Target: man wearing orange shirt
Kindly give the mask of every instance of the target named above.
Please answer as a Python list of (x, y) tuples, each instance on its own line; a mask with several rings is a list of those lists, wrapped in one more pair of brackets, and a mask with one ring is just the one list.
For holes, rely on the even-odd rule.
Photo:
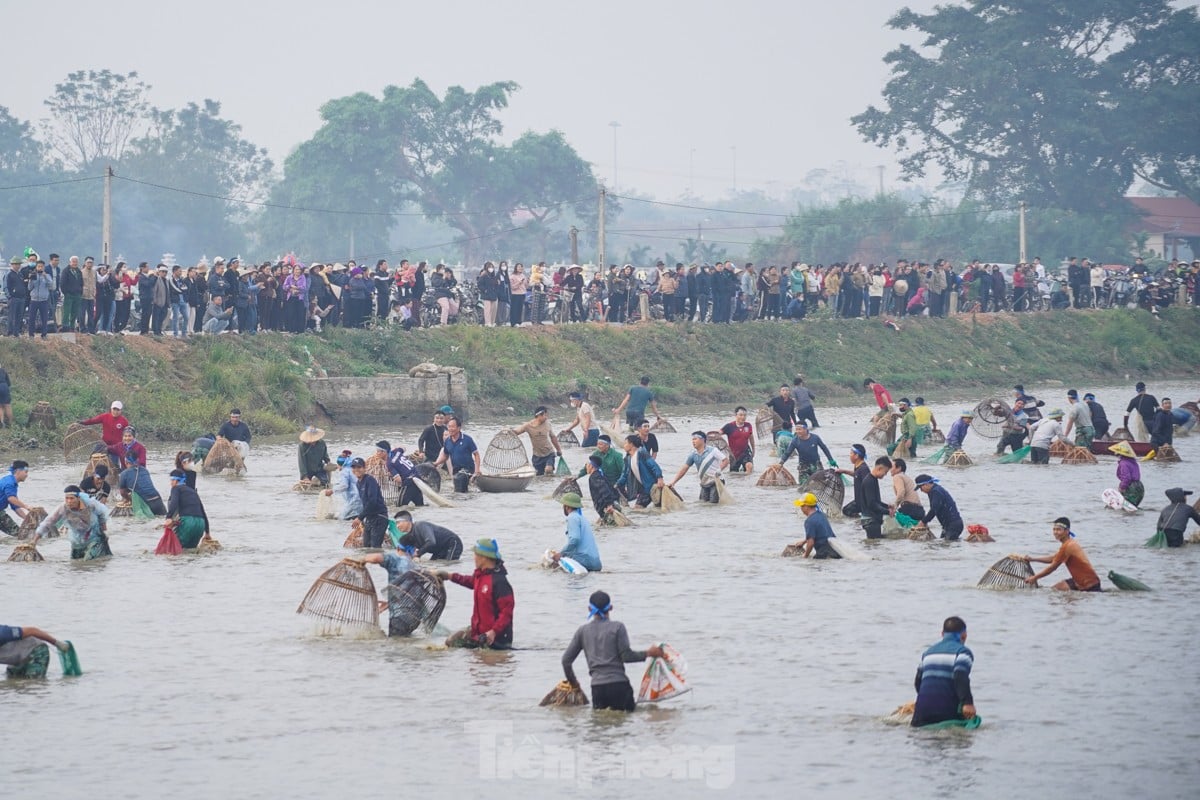
[(1054, 585), (1053, 589), (1092, 592), (1101, 592), (1100, 581), (1087, 556), (1071, 531), (1069, 518), (1060, 517), (1053, 522), (1053, 535), (1061, 544), (1059, 549), (1053, 556), (1035, 557), (1027, 555), (1022, 557), (1027, 562), (1048, 563), (1048, 567), (1026, 579), (1026, 583), (1032, 584), (1054, 572), (1059, 566), (1065, 564), (1071, 577)]

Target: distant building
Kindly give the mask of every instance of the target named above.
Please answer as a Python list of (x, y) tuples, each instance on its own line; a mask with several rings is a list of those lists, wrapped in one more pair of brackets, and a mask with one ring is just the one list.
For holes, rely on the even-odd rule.
[(1177, 259), (1190, 261), (1195, 256), (1188, 240), (1200, 240), (1200, 205), (1186, 197), (1126, 197), (1144, 217), (1130, 226), (1131, 235), (1148, 235), (1143, 248), (1166, 260)]

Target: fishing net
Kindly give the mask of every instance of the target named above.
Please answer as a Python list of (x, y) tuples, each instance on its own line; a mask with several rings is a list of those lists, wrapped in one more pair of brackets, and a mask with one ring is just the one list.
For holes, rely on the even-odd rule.
[(343, 544), (343, 548), (357, 549), (363, 547), (363, 526), (361, 521), (356, 519), (352, 522), (351, 529)]
[(627, 527), (632, 525), (632, 521), (621, 511), (614, 507), (612, 511), (600, 520), (601, 524), (610, 527)]
[(1027, 445), (1016, 450), (1009, 454), (1003, 456), (998, 459), (998, 463), (1020, 463), (1030, 454), (1032, 447)]
[(966, 541), (972, 543), (986, 543), (996, 541), (991, 537), (988, 528), (980, 524), (972, 524), (967, 526), (967, 534)]
[(564, 430), (557, 433), (556, 438), (561, 447), (580, 447), (580, 442), (574, 430)]
[(233, 470), (236, 475), (240, 475), (245, 469), (244, 461), (233, 443), (223, 437), (218, 437), (204, 458), (202, 465), (203, 474), (217, 474), (227, 470)]
[(36, 548), (35, 543), (30, 542), (17, 545), (13, 550), (8, 559), (9, 562), (40, 562), (45, 560)]
[(768, 467), (763, 471), (758, 480), (756, 485), (760, 487), (787, 487), (796, 485), (796, 480), (787, 469), (782, 465), (776, 464)]
[(951, 456), (952, 451), (949, 445), (944, 445), (922, 460), (922, 464), (937, 465), (943, 464)]
[(53, 409), (47, 401), (38, 401), (28, 415), (27, 424), (29, 427), (38, 426), (47, 429), (55, 429), (57, 425), (56, 415)]
[(756, 412), (755, 425), (756, 434), (759, 441), (770, 440), (773, 434), (782, 425), (782, 421), (772, 409), (764, 407), (760, 409)]
[(1149, 548), (1158, 549), (1165, 549), (1169, 546), (1168, 541), (1163, 530), (1159, 529), (1154, 535), (1145, 541), (1144, 546)]
[(971, 458), (963, 450), (959, 449), (953, 452), (945, 461), (945, 465), (949, 467), (968, 467), (974, 464)]
[(564, 457), (560, 455), (556, 462), (555, 475), (559, 477), (568, 476), (572, 474), (572, 472)]
[(910, 445), (908, 439), (902, 439), (887, 448), (889, 456), (894, 458), (911, 459), (912, 455)]
[(97, 444), (102, 444), (101, 432), (97, 428), (73, 423), (68, 428), (63, 440), (63, 453), (65, 460), (76, 461), (90, 457)]
[(782, 459), (787, 451), (794, 437), (793, 432), (782, 430), (775, 434), (775, 457)]
[(944, 445), (946, 442), (945, 435), (940, 429), (936, 430), (931, 429), (924, 438), (924, 442), (933, 445)]
[(794, 543), (786, 546), (781, 554), (782, 557), (803, 557), (804, 555), (803, 543)]
[(1070, 451), (1073, 445), (1068, 444), (1064, 441), (1057, 439), (1050, 444), (1048, 451), (1049, 455), (1053, 457), (1065, 457)]
[(1170, 463), (1178, 463), (1182, 460), (1171, 444), (1163, 444), (1156, 449), (1154, 460), (1156, 461)]
[(1036, 587), (1036, 583), (1031, 585), (1026, 583), (1026, 578), (1033, 577), (1034, 571), (1027, 561), (1015, 558), (1010, 555), (994, 563), (985, 573), (977, 585), (986, 588), (1011, 589), (1027, 588), (1031, 586)]
[(131, 517), (135, 514), (131, 501), (120, 498), (110, 508), (109, 517)]
[(366, 626), (376, 626), (378, 617), (376, 592), (373, 582), (365, 565), (350, 559), (343, 559), (325, 572), (314, 582), (297, 609), (297, 613), (342, 623)]
[(1143, 583), (1137, 580), (1110, 570), (1108, 573), (1109, 580), (1119, 589), (1125, 591), (1150, 591), (1150, 587)]
[(314, 494), (324, 489), (326, 486), (319, 481), (314, 479), (303, 479), (292, 485), (292, 491), (302, 494)]
[(562, 680), (540, 701), (539, 706), (585, 706), (590, 702), (581, 687), (573, 687), (568, 681)]
[(397, 583), (387, 585), (389, 619), (389, 636), (407, 636), (420, 627), (427, 633), (432, 632), (445, 608), (446, 593), (442, 582), (425, 570), (413, 569), (403, 574)]
[(733, 496), (723, 480), (717, 479), (714, 484), (718, 498), (718, 505), (730, 505), (735, 503)]
[(650, 491), (651, 500), (653, 505), (661, 509), (662, 513), (667, 513), (684, 510), (685, 504), (682, 498), (675, 489), (668, 487), (663, 487), (653, 486)]
[(182, 545), (177, 535), (173, 524), (168, 523), (164, 528), (163, 534), (156, 546), (155, 555), (163, 555), (174, 556), (182, 554), (183, 550)]
[(419, 478), (435, 491), (440, 491), (442, 484), (442, 474), (432, 464), (426, 463), (416, 465), (416, 473)]
[(973, 431), (982, 437), (995, 439), (1002, 437), (1004, 427), (1012, 421), (1012, 411), (1004, 400), (997, 398), (990, 398), (980, 402), (974, 409), (974, 415), (971, 421), (970, 426)]
[(707, 444), (711, 445), (721, 452), (723, 456), (730, 457), (730, 450), (725, 436), (719, 431), (709, 431), (706, 436)]
[[(22, 521), (15, 534), (16, 538), (24, 540), (32, 538), (43, 521), (47, 518), (48, 514), (47, 510), (43, 507), (32, 507), (27, 510), (26, 516)], [(53, 537), (58, 535), (57, 529), (48, 532), (47, 538)]]
[(575, 477), (567, 477), (562, 480), (551, 494), (549, 499), (560, 499), (564, 494), (573, 493), (582, 497), (582, 493), (579, 485)]
[(664, 643), (661, 645), (665, 657), (652, 659), (642, 679), (637, 702), (657, 702), (675, 697), (690, 691), (690, 687), (686, 683), (687, 665), (678, 652)]
[(676, 428), (665, 418), (659, 417), (650, 429), (654, 432), (671, 433), (677, 432)]
[(881, 446), (885, 446), (891, 444), (895, 437), (896, 425), (896, 420), (890, 413), (875, 420), (870, 429), (863, 437), (865, 441)]
[(152, 519), (155, 515), (145, 500), (135, 491), (131, 493), (131, 502), (132, 514), (135, 518), (143, 520)]
[(118, 474), (117, 464), (112, 459), (102, 445), (97, 445), (100, 450), (92, 452), (81, 476), (82, 479), (87, 479), (95, 473), (97, 466), (104, 465), (108, 471), (108, 476), (114, 476)]
[(815, 495), (827, 515), (835, 517), (840, 516), (845, 496), (845, 486), (836, 472), (830, 468), (813, 473), (799, 488), (800, 493), (810, 492)]
[(83, 675), (77, 654), (73, 644), (69, 641), (65, 641), (66, 646), (66, 650), (58, 650), (60, 666), (63, 676), (79, 676)]
[(906, 538), (911, 541), (931, 541), (935, 538), (927, 525), (922, 522), (912, 527), (909, 531)]
[(335, 519), (334, 498), (330, 495), (322, 491), (317, 498), (315, 509), (315, 518), (319, 520)]
[(376, 448), (373, 454), (364, 460), (366, 473), (374, 478), (379, 485), (386, 504), (393, 505), (397, 503), (400, 489), (392, 482), (387, 464), (388, 454)]
[(1087, 447), (1076, 446), (1078, 447), (1070, 447), (1067, 453), (1063, 457), (1062, 464), (1094, 464), (1098, 463), (1096, 458)]
[(482, 466), (491, 474), (504, 475), (513, 473), (531, 465), (523, 443), (519, 436), (511, 431), (503, 430), (494, 437), (489, 444), (482, 459)]
[(1123, 427), (1119, 427), (1109, 433), (1109, 439), (1115, 441), (1135, 441), (1135, 438), (1127, 428)]

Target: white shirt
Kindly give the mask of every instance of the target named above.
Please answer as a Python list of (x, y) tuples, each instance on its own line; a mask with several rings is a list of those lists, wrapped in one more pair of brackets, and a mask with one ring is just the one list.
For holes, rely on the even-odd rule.
[(1060, 421), (1052, 418), (1047, 418), (1040, 421), (1034, 426), (1031, 439), (1031, 447), (1042, 449), (1049, 449), (1050, 444), (1057, 438), (1062, 438), (1063, 429)]

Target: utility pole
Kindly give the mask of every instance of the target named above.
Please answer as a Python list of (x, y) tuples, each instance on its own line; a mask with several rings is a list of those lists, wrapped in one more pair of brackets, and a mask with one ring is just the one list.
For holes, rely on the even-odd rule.
[(355, 232), (352, 226), (350, 230), (349, 245), (349, 260), (355, 260)]
[(614, 191), (618, 190), (617, 167), (618, 162), (617, 155), (617, 130), (620, 126), (620, 122), (612, 121), (608, 124), (613, 130), (613, 179)]
[(875, 168), (878, 170), (879, 191), (879, 195), (882, 196), (884, 195), (884, 177), (885, 165), (880, 165)]
[(1026, 263), (1026, 226), (1025, 221), (1026, 203), (1022, 200), (1019, 205), (1019, 262)]
[(101, 263), (111, 265), (110, 255), (111, 251), (111, 195), (113, 171), (111, 165), (106, 167), (104, 179), (104, 188), (102, 212), (102, 230)]
[(605, 237), (605, 216), (606, 190), (602, 185), (599, 192), (598, 231), (598, 266), (603, 275), (606, 268)]
[(689, 159), (689, 173), (688, 196), (694, 196), (694, 157), (696, 150), (693, 146), (690, 150)]
[(578, 247), (578, 235), (579, 231), (577, 227), (572, 225), (569, 231), (571, 258), (571, 264), (579, 264)]

